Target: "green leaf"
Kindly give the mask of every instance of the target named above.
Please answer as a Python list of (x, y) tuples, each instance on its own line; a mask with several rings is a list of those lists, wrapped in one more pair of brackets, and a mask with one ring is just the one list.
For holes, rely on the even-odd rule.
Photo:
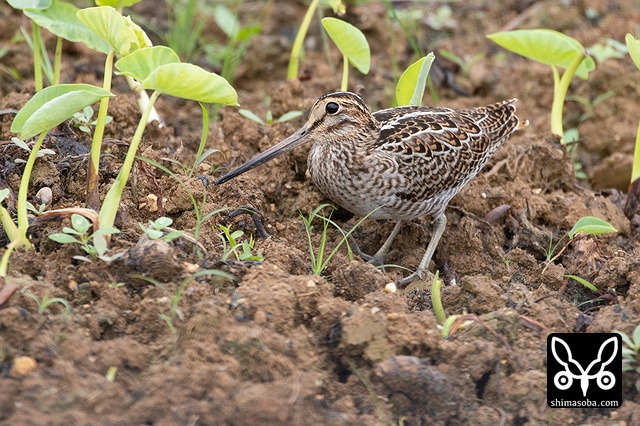
[(370, 49), (365, 36), (359, 29), (344, 21), (334, 18), (328, 17), (322, 19), (322, 25), (341, 52), (349, 61), (352, 65), (362, 73), (367, 74), (370, 68)]
[(78, 242), (75, 237), (72, 236), (64, 233), (56, 233), (48, 235), (50, 239), (61, 244), (77, 243)]
[(125, 7), (129, 7), (137, 3), (142, 0), (95, 0), (96, 5), (101, 6), (110, 6), (116, 8)]
[[(504, 48), (525, 57), (550, 66), (556, 66), (568, 68), (577, 55), (585, 55), (585, 47), (573, 38), (557, 31), (546, 29), (532, 29), (530, 30), (517, 30), (494, 33), (486, 36)], [(583, 79), (587, 78), (589, 72), (595, 69), (595, 63), (591, 57), (586, 57), (576, 71), (576, 75)]]
[(154, 70), (163, 65), (181, 62), (178, 56), (171, 48), (164, 46), (149, 47), (142, 48), (120, 59), (115, 63), (115, 67), (120, 71), (120, 74), (128, 75), (139, 81), (145, 80)]
[(71, 224), (74, 229), (80, 232), (84, 233), (88, 231), (91, 227), (91, 222), (83, 216), (79, 214), (72, 214), (71, 219)]
[(42, 10), (51, 6), (52, 0), (7, 0), (10, 6), (16, 9), (22, 10), (27, 9), (35, 9)]
[(586, 216), (578, 220), (568, 234), (571, 239), (573, 238), (575, 234), (580, 233), (588, 234), (593, 235), (599, 235), (603, 234), (608, 233), (618, 232), (612, 225), (605, 221), (601, 219), (594, 217), (590, 216)]
[(76, 15), (81, 22), (109, 44), (118, 54), (119, 56), (123, 57), (138, 49), (151, 46), (152, 44), (146, 34), (137, 24), (133, 23), (129, 17), (125, 17), (110, 6), (102, 6), (83, 9), (79, 10)]
[(637, 68), (640, 69), (640, 42), (633, 37), (629, 32), (625, 38), (626, 44), (629, 54)]
[(239, 109), (238, 111), (240, 115), (262, 125), (265, 125), (265, 122), (257, 115), (253, 112), (247, 109)]
[(593, 284), (586, 280), (580, 277), (573, 275), (565, 275), (563, 276), (574, 280), (575, 280), (589, 289), (594, 292), (596, 292), (599, 290)]
[(162, 237), (164, 241), (166, 241), (167, 242), (179, 237), (183, 234), (184, 234), (184, 231), (180, 230), (176, 230), (168, 233)]
[(431, 66), (435, 58), (434, 53), (430, 53), (411, 65), (407, 68), (400, 78), (396, 87), (396, 99), (399, 106), (410, 105), (417, 106), (421, 105), (426, 87), (427, 79)]
[(159, 230), (147, 228), (145, 231), (145, 232), (149, 237), (150, 238), (154, 240), (161, 238), (163, 236), (163, 232)]
[(94, 103), (107, 96), (114, 96), (110, 92), (98, 87), (86, 84), (61, 84), (48, 87), (35, 94), (16, 115), (11, 126), (11, 132), (20, 134), (20, 138), (24, 140), (51, 129), (61, 123), (86, 106)]
[(277, 121), (281, 123), (289, 121), (299, 117), (303, 114), (302, 111), (289, 111), (279, 117)]
[(94, 234), (93, 232), (93, 236), (102, 236), (106, 235), (117, 234), (121, 232), (120, 230), (114, 227), (107, 227), (109, 228), (104, 228), (98, 229)]
[(30, 9), (24, 11), (25, 15), (32, 19), (35, 23), (56, 35), (73, 42), (82, 42), (90, 48), (106, 54), (110, 51), (109, 45), (88, 28), (77, 18), (76, 13), (79, 9), (75, 6), (71, 4), (53, 0), (50, 7), (44, 10)]
[(171, 218), (163, 216), (155, 220), (154, 225), (155, 229), (161, 229), (165, 227), (169, 226), (174, 222)]
[(198, 66), (187, 63), (173, 63), (163, 65), (154, 70), (147, 78), (140, 82), (142, 88), (154, 90), (160, 93), (206, 103), (219, 103), (238, 107), (236, 91), (224, 78), (214, 73), (210, 73)]
[(222, 30), (230, 39), (234, 39), (238, 34), (240, 27), (239, 23), (236, 16), (226, 7), (222, 5), (219, 5), (214, 8), (214, 19), (216, 23)]
[(97, 235), (97, 233), (93, 235), (93, 244), (98, 255), (101, 256), (105, 254), (108, 248), (107, 242), (103, 235)]

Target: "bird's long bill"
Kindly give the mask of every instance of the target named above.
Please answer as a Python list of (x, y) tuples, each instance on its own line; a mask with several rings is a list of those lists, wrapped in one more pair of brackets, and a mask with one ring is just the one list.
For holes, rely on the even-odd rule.
[(258, 166), (292, 150), (304, 143), (308, 141), (307, 125), (306, 125), (282, 141), (262, 153), (257, 155), (242, 165), (223, 176), (215, 182), (216, 186), (228, 181)]

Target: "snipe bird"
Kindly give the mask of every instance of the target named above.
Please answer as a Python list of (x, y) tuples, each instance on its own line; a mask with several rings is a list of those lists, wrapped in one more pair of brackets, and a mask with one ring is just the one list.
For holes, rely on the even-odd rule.
[(391, 234), (380, 249), (372, 258), (383, 259), (405, 222), (423, 216), (433, 217), (433, 234), (417, 270), (396, 284), (401, 287), (424, 275), (446, 226), (445, 210), (449, 202), (469, 180), (475, 176), (503, 143), (514, 131), (528, 125), (527, 121), (521, 122), (515, 114), (517, 98), (482, 107), (463, 109), (409, 106), (386, 109), (373, 113), (358, 95), (348, 92), (326, 94), (317, 100), (311, 109), (307, 122), (295, 133), (219, 179), (216, 184), (221, 184), (307, 142), (313, 142), (308, 157), (308, 170), (316, 187), (329, 198), (354, 214), (379, 219), (389, 219), (397, 221)]

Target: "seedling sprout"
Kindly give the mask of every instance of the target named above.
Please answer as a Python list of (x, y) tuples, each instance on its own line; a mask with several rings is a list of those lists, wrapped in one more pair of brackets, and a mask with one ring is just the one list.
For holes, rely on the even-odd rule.
[(370, 49), (366, 38), (362, 32), (352, 25), (344, 21), (334, 18), (322, 18), (322, 24), (329, 35), (343, 55), (343, 70), (341, 90), (346, 92), (348, 85), (349, 63), (364, 74), (368, 74), (370, 67)]
[[(551, 108), (551, 133), (561, 138), (562, 144), (567, 143), (564, 139), (563, 122), (563, 106), (570, 83), (574, 75), (586, 80), (589, 72), (595, 69), (595, 63), (582, 45), (578, 41), (571, 37), (556, 31), (547, 29), (533, 29), (531, 30), (519, 30), (500, 32), (488, 35), (489, 38), (504, 48), (518, 54), (541, 63), (548, 65), (552, 68), (554, 85), (553, 94), (553, 100)], [(566, 68), (565, 72), (560, 77), (558, 67)]]

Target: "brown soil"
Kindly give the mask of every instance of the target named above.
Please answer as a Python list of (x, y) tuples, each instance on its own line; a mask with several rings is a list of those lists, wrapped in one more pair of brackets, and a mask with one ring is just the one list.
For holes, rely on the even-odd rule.
[[(577, 127), (581, 135), (577, 155), (589, 179), (577, 180), (571, 159), (548, 131), (552, 84), (550, 68), (507, 53), (483, 36), (505, 28), (553, 27), (590, 46), (604, 37), (622, 41), (626, 32), (637, 33), (640, 7), (635, 0), (566, 2), (490, 1), (476, 0), (450, 4), (455, 27), (437, 32), (418, 19), (418, 33), (426, 50), (443, 49), (473, 63), (468, 73), (444, 59), (439, 64), (469, 96), (462, 96), (446, 85), (438, 84), (439, 104), (454, 107), (476, 106), (518, 96), (518, 113), (532, 124), (511, 137), (486, 167), (452, 202), (447, 212), (448, 224), (430, 269), (443, 271), (443, 302), (448, 314), (474, 314), (476, 319), (444, 340), (432, 313), (429, 278), (397, 293), (386, 293), (383, 286), (407, 273), (391, 267), (383, 272), (341, 249), (321, 276), (312, 275), (305, 231), (300, 217), (327, 201), (305, 176), (306, 150), (302, 148), (217, 188), (212, 184), (224, 168), (234, 167), (292, 133), (304, 120), (262, 127), (227, 106), (210, 126), (208, 147), (221, 150), (191, 178), (165, 157), (191, 164), (201, 135), (199, 105), (162, 96), (157, 105), (168, 126), (149, 125), (139, 154), (172, 169), (192, 193), (203, 215), (221, 208), (253, 207), (270, 238), (260, 238), (253, 216), (243, 213), (228, 221), (231, 228), (255, 236), (255, 251), (263, 254), (264, 262), (220, 261), (223, 251), (219, 227), (231, 210), (215, 214), (202, 223), (196, 244), (186, 237), (160, 244), (143, 237), (139, 225), (163, 215), (173, 218), (175, 228), (196, 234), (196, 213), (185, 187), (148, 163), (138, 162), (120, 208), (110, 254), (125, 253), (113, 263), (76, 261), (80, 248), (59, 245), (46, 237), (64, 225), (55, 221), (33, 229), (34, 249), (12, 255), (10, 282), (20, 288), (0, 311), (0, 424), (152, 424), (156, 425), (349, 424), (357, 425), (640, 424), (640, 401), (631, 372), (624, 376), (623, 405), (615, 409), (551, 409), (546, 406), (546, 339), (549, 332), (631, 332), (640, 321), (640, 259), (637, 235), (623, 212), (631, 166), (640, 98), (640, 74), (628, 58), (601, 63), (587, 81), (573, 81), (569, 93), (591, 100), (610, 90), (614, 93), (580, 123), (585, 108), (575, 101), (565, 104), (565, 128)], [(263, 11), (263, 32), (253, 40), (234, 81), (241, 104), (263, 117), (269, 107), (275, 118), (290, 110), (306, 110), (318, 96), (339, 88), (340, 58), (332, 52), (337, 67), (328, 66), (317, 22), (311, 28), (302, 69), (305, 79), (286, 82), (286, 66), (292, 35), (304, 12), (301, 2), (288, 1)], [(404, 70), (413, 56), (400, 28), (389, 23), (382, 3), (373, 3), (348, 7), (346, 18), (363, 29), (372, 47), (372, 70), (366, 77), (353, 72), (350, 84), (375, 109), (389, 107), (393, 84), (392, 61)], [(89, 137), (66, 123), (46, 138), (45, 145), (58, 153), (38, 161), (31, 182), (31, 198), (43, 185), (53, 189), (52, 209), (84, 205)], [(8, 50), (0, 66), (0, 110), (19, 109), (33, 94), (32, 65), (24, 43), (8, 44), (19, 27), (29, 23), (4, 3), (0, 4), (0, 39)], [(101, 173), (100, 192), (103, 196), (116, 175), (139, 116), (134, 97), (116, 77)], [(387, 262), (415, 269), (432, 234), (428, 221), (417, 219), (402, 231)], [(83, 47), (66, 45), (63, 61), (64, 81), (100, 84), (103, 58)], [(555, 243), (586, 214), (606, 219), (619, 233), (576, 240), (551, 262), (545, 262), (551, 236)], [(13, 160), (27, 156), (10, 143), (12, 113), (0, 116), (1, 180), (17, 193), (22, 167)], [(353, 233), (363, 251), (375, 252), (394, 224), (368, 220)], [(67, 299), (70, 311), (55, 303), (42, 314), (29, 294)], [(37, 360), (36, 369), (23, 376), (13, 373), (18, 356)], [(257, 1), (240, 7), (242, 20), (255, 19), (266, 4)], [(434, 13), (441, 3), (406, 2), (402, 9)], [(235, 279), (190, 276), (201, 269), (218, 269), (233, 274)], [(135, 10), (161, 23), (165, 12), (151, 8), (145, 0)], [(339, 209), (332, 218), (348, 230), (359, 218)], [(583, 277), (598, 287), (598, 294), (564, 278), (565, 273)], [(160, 315), (171, 316), (172, 299), (184, 284), (171, 327)], [(328, 250), (339, 242), (339, 231), (329, 228)], [(505, 205), (490, 224), (480, 218)], [(312, 235), (316, 248), (320, 242), (319, 223)], [(23, 76), (19, 81), (10, 76), (10, 68)], [(588, 8), (597, 18), (584, 17)], [(105, 378), (110, 368), (116, 379)]]

